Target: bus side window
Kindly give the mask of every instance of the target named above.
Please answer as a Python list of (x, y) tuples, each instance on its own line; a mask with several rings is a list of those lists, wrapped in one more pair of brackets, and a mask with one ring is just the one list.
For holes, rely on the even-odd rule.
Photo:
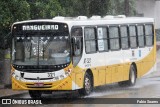
[(137, 43), (136, 30), (136, 26), (135, 25), (131, 25), (130, 24), (129, 29), (130, 43), (130, 47), (133, 48), (137, 48)]
[(118, 26), (110, 26), (109, 29), (109, 33), (110, 47), (111, 50), (116, 50), (120, 49), (120, 45), (119, 36)]
[(98, 49), (100, 52), (107, 51), (108, 51), (108, 42), (107, 29), (106, 27), (98, 27), (97, 30), (97, 35), (98, 41), (97, 39), (98, 43)]
[(96, 51), (96, 40), (97, 42), (96, 37), (96, 31), (94, 27), (87, 27), (89, 28), (85, 28), (84, 33), (85, 39), (85, 43), (86, 53), (95, 53)]
[(146, 42), (146, 46), (152, 46), (153, 44), (154, 35), (153, 34), (153, 25), (151, 24), (146, 24), (145, 27), (145, 34)]
[(120, 26), (120, 30), (121, 40), (121, 45), (122, 49), (128, 49), (129, 47), (129, 39), (127, 30), (127, 26), (123, 25), (125, 26)]
[(144, 47), (145, 46), (144, 35), (144, 30), (143, 25), (138, 25), (137, 28), (138, 39), (138, 43), (139, 47)]

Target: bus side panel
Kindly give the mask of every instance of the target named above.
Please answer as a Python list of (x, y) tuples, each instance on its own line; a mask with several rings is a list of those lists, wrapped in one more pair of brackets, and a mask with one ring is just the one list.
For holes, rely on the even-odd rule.
[(138, 79), (141, 75), (142, 70), (143, 72), (143, 62), (141, 61), (136, 63), (137, 69), (137, 77)]
[(92, 69), (94, 80), (94, 86), (98, 86), (99, 84), (98, 77), (99, 79), (98, 72), (96, 69)]
[(76, 83), (73, 83), (72, 87), (73, 91), (75, 89), (79, 89), (83, 88), (83, 83), (84, 77), (82, 72), (80, 73), (76, 73), (74, 77), (75, 77), (75, 81), (72, 81)]
[(108, 84), (112, 82), (112, 71), (111, 67), (108, 67), (107, 65), (106, 72), (106, 84)]
[(72, 77), (73, 82), (72, 83), (72, 88), (73, 90), (78, 89), (84, 88), (83, 87), (84, 76), (85, 72), (84, 71), (86, 70), (84, 70), (78, 66), (77, 65), (74, 69), (74, 75)]
[(121, 65), (116, 65), (112, 67), (112, 83), (117, 82), (123, 81), (123, 74), (124, 76), (123, 71), (123, 66)]
[(129, 80), (129, 75), (130, 63), (125, 63), (124, 65), (123, 72), (124, 70), (123, 80), (126, 81), (124, 80)]
[[(136, 65), (139, 65), (137, 68), (139, 69), (137, 69), (138, 73), (137, 72), (138, 77), (142, 77), (143, 75), (148, 74), (154, 71), (154, 69), (152, 69), (154, 66), (156, 62), (154, 55), (155, 56), (156, 55), (155, 48), (156, 50), (155, 46), (150, 50), (150, 48), (148, 48), (149, 50), (147, 51), (150, 51), (149, 54), (144, 58), (136, 63)], [(140, 62), (140, 65), (139, 64)]]
[(104, 85), (105, 83), (105, 77), (106, 77), (105, 73), (106, 71), (104, 66), (103, 69), (102, 67), (99, 71), (98, 69), (99, 76), (98, 74), (98, 81), (99, 85)]

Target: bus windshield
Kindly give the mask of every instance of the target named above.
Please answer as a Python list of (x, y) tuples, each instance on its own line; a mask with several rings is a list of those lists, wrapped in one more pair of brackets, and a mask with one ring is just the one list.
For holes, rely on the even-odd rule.
[(67, 35), (62, 35), (64, 36), (58, 35), (32, 35), (26, 34), (28, 35), (14, 35), (13, 42), (12, 56), (13, 64), (18, 65), (54, 65), (65, 64), (70, 62), (70, 53), (69, 36)]

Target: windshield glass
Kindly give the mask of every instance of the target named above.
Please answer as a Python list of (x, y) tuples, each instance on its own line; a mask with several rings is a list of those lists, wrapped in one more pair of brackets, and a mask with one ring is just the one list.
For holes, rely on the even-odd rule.
[(70, 53), (69, 36), (67, 35), (63, 36), (57, 35), (29, 35), (29, 33), (26, 37), (26, 35), (18, 35), (14, 36), (13, 40), (12, 59), (14, 64), (19, 65), (54, 65), (65, 64), (70, 62)]

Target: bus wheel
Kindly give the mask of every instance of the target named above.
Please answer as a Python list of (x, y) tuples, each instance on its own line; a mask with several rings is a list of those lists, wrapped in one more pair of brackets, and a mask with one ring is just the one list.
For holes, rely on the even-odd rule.
[(128, 86), (132, 86), (135, 85), (136, 81), (136, 69), (134, 65), (131, 65), (130, 70), (129, 76), (129, 80), (120, 82), (118, 82), (118, 85), (122, 87)]
[(29, 94), (31, 98), (41, 98), (42, 94), (42, 92), (38, 90), (29, 90)]
[(130, 86), (131, 86), (135, 85), (136, 81), (136, 69), (134, 65), (131, 65), (130, 70), (129, 76), (129, 80), (127, 81), (127, 85)]
[(93, 85), (91, 77), (88, 73), (86, 73), (84, 79), (84, 80), (83, 84), (84, 82), (83, 87), (85, 88), (78, 90), (80, 95), (88, 95), (92, 92), (93, 88)]

